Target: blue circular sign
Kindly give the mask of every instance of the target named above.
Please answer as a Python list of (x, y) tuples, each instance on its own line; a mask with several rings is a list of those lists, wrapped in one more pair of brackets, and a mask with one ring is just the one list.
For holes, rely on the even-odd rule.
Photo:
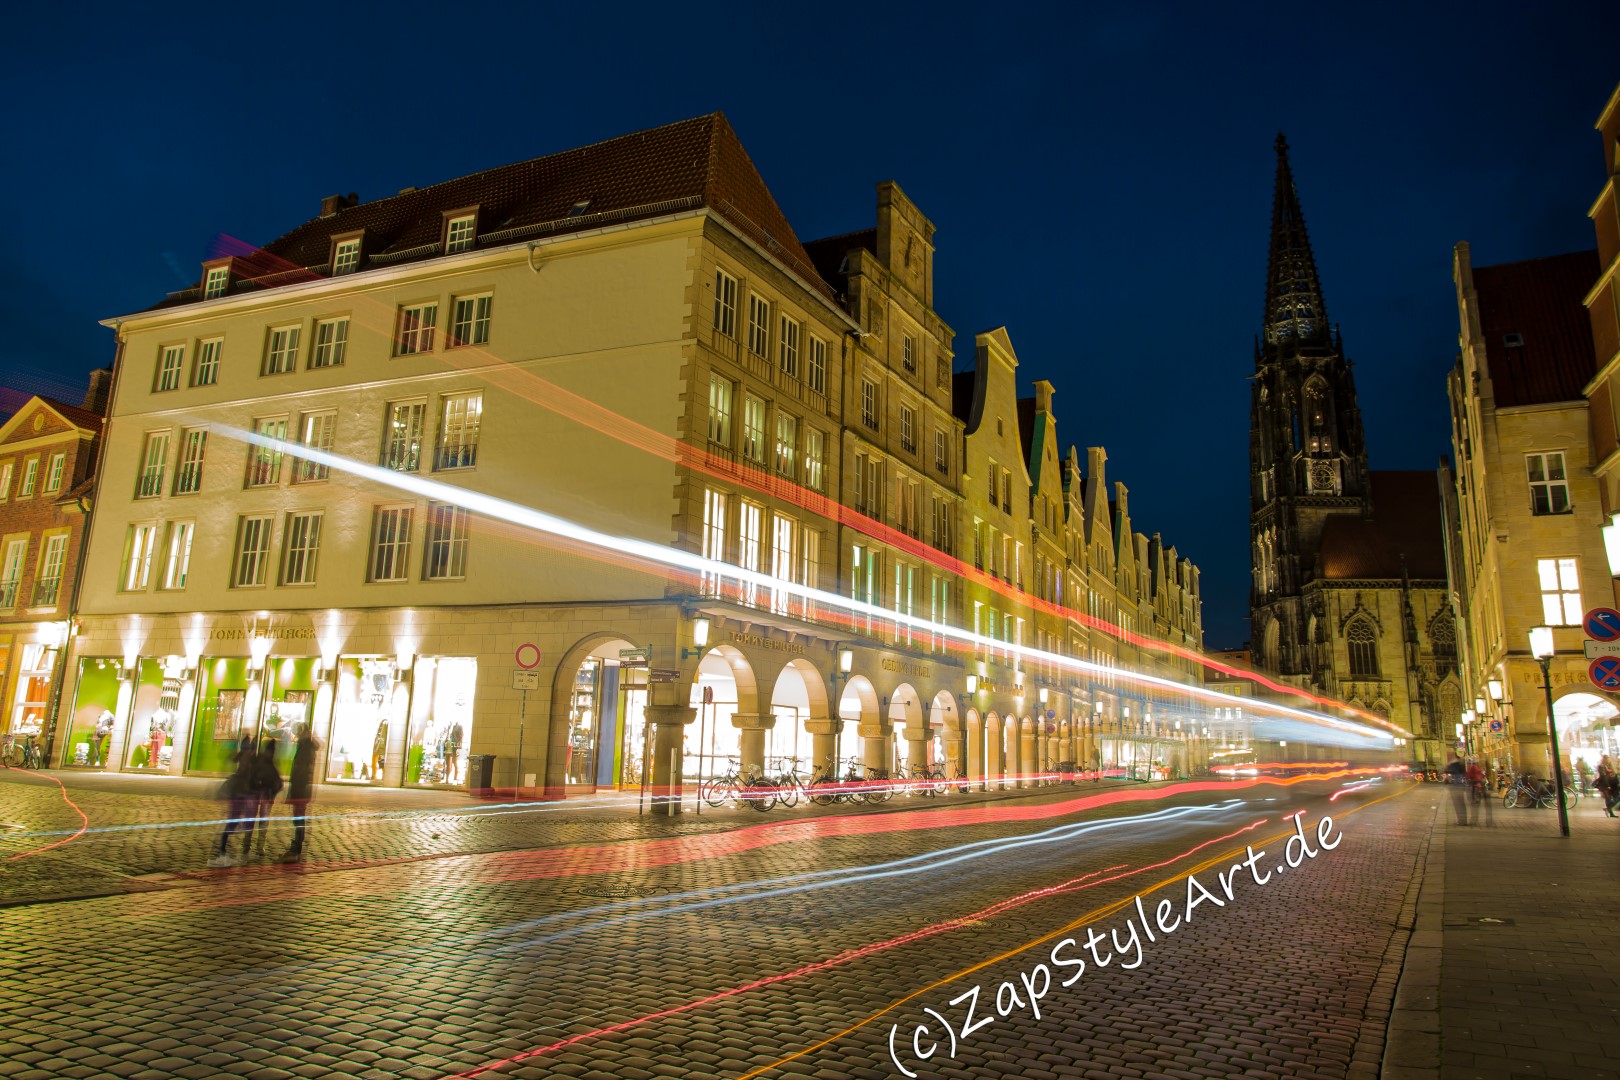
[(1583, 627), (1588, 637), (1598, 641), (1611, 641), (1620, 640), (1620, 611), (1605, 607), (1596, 607), (1586, 613), (1583, 620)]
[(1589, 670), (1589, 677), (1591, 682), (1601, 688), (1608, 690), (1620, 689), (1620, 657), (1601, 657), (1591, 662)]

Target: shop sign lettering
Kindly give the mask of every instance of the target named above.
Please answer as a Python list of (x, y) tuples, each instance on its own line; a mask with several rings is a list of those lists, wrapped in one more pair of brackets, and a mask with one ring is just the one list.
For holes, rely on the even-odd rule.
[(238, 641), (270, 638), (288, 640), (313, 640), (316, 636), (313, 627), (285, 627), (281, 628), (252, 630), (217, 628), (210, 631), (210, 639), (217, 641)]
[(805, 646), (776, 640), (756, 635), (749, 635), (736, 632), (731, 632), (729, 636), (732, 643), (749, 646), (758, 649), (784, 652), (801, 655), (805, 654), (807, 650)]
[(884, 657), (881, 662), (882, 670), (903, 673), (925, 678), (931, 676), (931, 670), (928, 665), (919, 663), (912, 663)]

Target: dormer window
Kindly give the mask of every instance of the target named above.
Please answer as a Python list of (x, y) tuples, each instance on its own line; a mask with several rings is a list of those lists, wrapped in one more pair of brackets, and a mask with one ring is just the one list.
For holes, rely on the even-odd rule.
[(583, 199), (573, 204), (570, 208), (567, 215), (570, 219), (582, 216), (588, 211), (592, 201), (591, 199)]
[(358, 237), (337, 242), (333, 249), (332, 262), (332, 274), (336, 276), (354, 272), (359, 266), (361, 242)]
[(476, 221), (476, 214), (469, 214), (450, 218), (446, 224), (446, 253), (456, 253), (473, 249), (474, 244)]
[(224, 295), (228, 289), (230, 278), (230, 271), (228, 267), (215, 267), (207, 270), (204, 283), (203, 294), (203, 299), (212, 299)]

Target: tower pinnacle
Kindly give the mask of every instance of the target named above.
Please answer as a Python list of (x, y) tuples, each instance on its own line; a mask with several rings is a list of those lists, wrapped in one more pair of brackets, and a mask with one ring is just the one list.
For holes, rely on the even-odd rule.
[(1268, 344), (1307, 343), (1325, 342), (1328, 327), (1321, 287), (1288, 157), (1288, 145), (1285, 135), (1279, 132), (1274, 145), (1278, 158), (1277, 163), (1269, 254), (1265, 320), (1265, 336)]

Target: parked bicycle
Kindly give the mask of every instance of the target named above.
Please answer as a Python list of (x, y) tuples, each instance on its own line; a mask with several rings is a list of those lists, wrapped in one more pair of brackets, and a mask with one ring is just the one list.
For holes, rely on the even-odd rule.
[(767, 811), (775, 805), (778, 795), (776, 784), (764, 777), (739, 769), (739, 758), (729, 757), (731, 765), (726, 773), (713, 777), (703, 783), (699, 790), (699, 796), (711, 806), (720, 808), (729, 802), (739, 806), (745, 805), (760, 812)]
[[(1508, 786), (1503, 797), (1504, 805), (1509, 808), (1520, 806), (1544, 808), (1551, 808), (1556, 805), (1557, 796), (1552, 783), (1521, 773)], [(1565, 809), (1574, 809), (1579, 800), (1579, 794), (1573, 785), (1565, 784), (1562, 790)]]
[(811, 790), (800, 777), (797, 769), (800, 759), (796, 757), (784, 759), (791, 765), (773, 780), (777, 793), (776, 798), (780, 804), (789, 808), (795, 807), (801, 797), (812, 798)]
[(10, 733), (5, 735), (0, 743), (0, 764), (10, 768), (39, 769), (43, 767), (43, 752), (35, 736)]

